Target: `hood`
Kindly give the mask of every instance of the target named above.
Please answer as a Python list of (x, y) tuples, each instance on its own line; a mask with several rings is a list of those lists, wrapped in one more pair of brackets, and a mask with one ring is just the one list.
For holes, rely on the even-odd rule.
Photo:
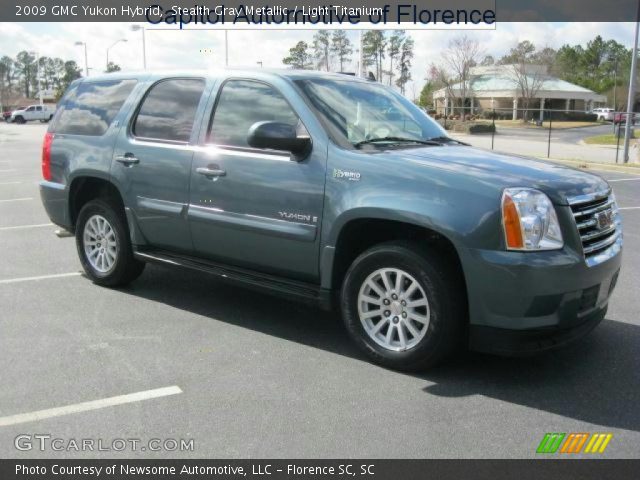
[(544, 192), (555, 204), (568, 205), (567, 198), (607, 190), (610, 186), (601, 177), (576, 169), (549, 162), (521, 156), (502, 154), (466, 146), (451, 146), (446, 145), (416, 148), (389, 150), (381, 153), (426, 167), (441, 169), (472, 177), (476, 176), (479, 181), (490, 183), (500, 189), (511, 187), (531, 187)]

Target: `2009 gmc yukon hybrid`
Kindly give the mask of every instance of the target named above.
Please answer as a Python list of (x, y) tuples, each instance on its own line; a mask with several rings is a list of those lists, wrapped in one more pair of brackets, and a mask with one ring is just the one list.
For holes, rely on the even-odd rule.
[(329, 307), (339, 304), (349, 335), (374, 361), (393, 368), (415, 370), (435, 364), (460, 346), (502, 354), (520, 354), (553, 348), (585, 334), (602, 320), (621, 265), (622, 232), (615, 199), (608, 184), (598, 176), (548, 163), (475, 149), (447, 137), (443, 129), (402, 96), (378, 84), (337, 74), (264, 70), (168, 74), (112, 74), (73, 82), (61, 101), (43, 144), (41, 196), (51, 221), (75, 233), (79, 256), (87, 275), (100, 286), (122, 286), (140, 275), (147, 261), (209, 272), (221, 278)]

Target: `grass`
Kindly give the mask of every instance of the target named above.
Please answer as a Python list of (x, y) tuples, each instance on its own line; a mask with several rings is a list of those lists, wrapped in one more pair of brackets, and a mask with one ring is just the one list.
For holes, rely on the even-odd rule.
[[(607, 145), (616, 145), (618, 141), (616, 134), (604, 134), (606, 135), (601, 135), (584, 138), (584, 142), (588, 144)], [(624, 136), (621, 136), (620, 141), (621, 146), (624, 142)], [(633, 138), (640, 138), (635, 132)]]

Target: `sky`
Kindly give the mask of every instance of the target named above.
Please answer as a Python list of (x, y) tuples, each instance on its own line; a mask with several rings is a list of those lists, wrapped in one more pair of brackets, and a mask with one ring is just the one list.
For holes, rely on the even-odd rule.
[[(20, 50), (37, 51), (40, 55), (53, 56), (75, 60), (84, 69), (84, 49), (73, 44), (77, 41), (86, 42), (90, 75), (101, 72), (105, 69), (107, 48), (120, 39), (128, 40), (116, 44), (109, 51), (109, 59), (121, 66), (123, 70), (142, 70), (142, 47), (141, 32), (130, 30), (132, 24), (111, 22), (99, 23), (0, 23), (0, 56), (7, 55), (14, 57)], [(499, 58), (519, 41), (530, 40), (538, 47), (548, 46), (558, 48), (565, 44), (584, 44), (599, 34), (605, 39), (613, 39), (631, 48), (634, 36), (634, 23), (565, 23), (520, 22), (516, 23), (498, 23), (495, 30), (475, 31), (438, 30), (407, 31), (415, 40), (415, 55), (412, 71), (413, 81), (407, 87), (407, 96), (417, 95), (422, 87), (430, 64), (440, 62), (442, 53), (451, 39), (462, 34), (478, 39), (483, 53)], [(223, 67), (225, 59), (223, 30), (153, 30), (153, 26), (146, 25), (147, 69), (174, 69)], [(288, 54), (288, 50), (301, 39), (310, 43), (315, 31), (309, 30), (229, 30), (229, 66), (257, 66), (259, 61), (266, 67), (283, 68), (282, 59)], [(349, 30), (348, 34), (357, 49), (358, 30)], [(358, 58), (354, 52), (354, 62)]]

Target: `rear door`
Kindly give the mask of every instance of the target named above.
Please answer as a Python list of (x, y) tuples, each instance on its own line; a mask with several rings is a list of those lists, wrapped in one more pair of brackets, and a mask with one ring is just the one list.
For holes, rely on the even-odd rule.
[(125, 197), (125, 203), (134, 215), (138, 225), (148, 244), (156, 247), (185, 252), (192, 252), (191, 238), (186, 217), (189, 194), (189, 180), (193, 155), (193, 143), (196, 118), (200, 118), (205, 105), (204, 93), (210, 86), (205, 78), (181, 77), (162, 79), (153, 83), (129, 117), (127, 128), (121, 129), (114, 153), (114, 160), (111, 171), (112, 177)]
[(297, 162), (289, 152), (253, 148), (248, 145), (247, 136), (250, 126), (259, 121), (279, 121), (296, 127), (299, 135), (309, 135), (306, 125), (314, 122), (301, 99), (284, 84), (277, 86), (257, 80), (231, 78), (224, 82), (218, 92), (204, 147), (196, 152), (192, 168), (189, 216), (195, 251), (201, 256), (240, 266), (297, 277), (304, 280), (316, 279), (318, 272), (319, 233), (322, 217), (327, 151), (325, 142), (315, 142), (309, 155)]

